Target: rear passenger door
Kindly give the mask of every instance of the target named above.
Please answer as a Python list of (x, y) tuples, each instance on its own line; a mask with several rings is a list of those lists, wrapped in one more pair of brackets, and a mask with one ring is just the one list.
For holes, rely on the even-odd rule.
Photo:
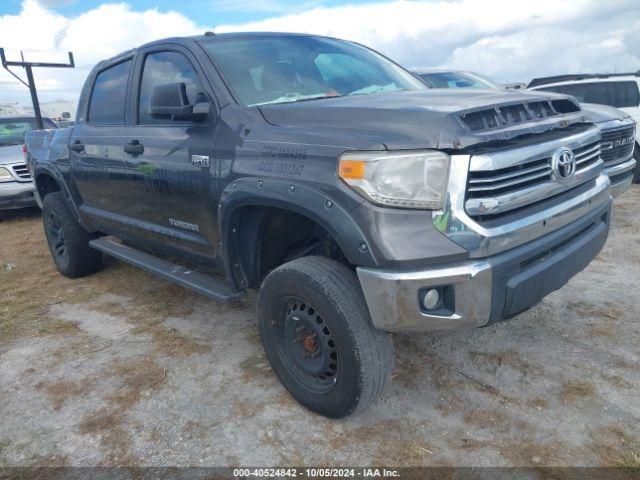
[(104, 68), (95, 75), (90, 90), (87, 110), (83, 114), (83, 119), (73, 128), (70, 142), (71, 174), (73, 178), (74, 193), (83, 215), (87, 216), (98, 228), (111, 233), (121, 233), (123, 229), (121, 218), (129, 201), (129, 195), (125, 172), (124, 153), (123, 149), (129, 91), (130, 75), (133, 69), (133, 60), (130, 56)]
[(135, 235), (150, 247), (180, 254), (194, 254), (191, 260), (215, 258), (218, 243), (217, 226), (217, 167), (215, 162), (214, 147), (217, 131), (217, 115), (198, 122), (155, 117), (150, 114), (150, 97), (154, 87), (163, 84), (179, 82), (184, 83), (190, 104), (194, 104), (198, 96), (205, 95), (215, 109), (214, 100), (198, 62), (185, 47), (162, 45), (139, 52), (132, 91), (131, 114), (133, 120), (124, 143), (142, 145), (140, 153), (126, 153), (124, 160), (128, 174), (129, 199), (125, 213), (136, 221)]

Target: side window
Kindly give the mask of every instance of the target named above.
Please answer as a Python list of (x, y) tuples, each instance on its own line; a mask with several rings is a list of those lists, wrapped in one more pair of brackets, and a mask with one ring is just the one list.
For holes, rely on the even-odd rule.
[(633, 81), (625, 81), (623, 82), (611, 82), (613, 101), (611, 105), (618, 108), (633, 107), (638, 107), (640, 103), (640, 94), (637, 82)]
[(192, 65), (182, 53), (168, 51), (148, 54), (145, 60), (140, 88), (139, 103), (139, 124), (171, 123), (170, 119), (161, 119), (152, 117), (149, 111), (151, 94), (154, 87), (161, 84), (178, 82), (185, 83), (188, 100), (191, 104), (195, 103), (196, 95), (204, 91), (201, 83)]
[(564, 93), (574, 96), (581, 102), (600, 104), (607, 105), (612, 105), (611, 91), (608, 82), (595, 82), (593, 83), (583, 83), (564, 86)]
[(89, 110), (89, 122), (94, 124), (109, 125), (123, 125), (125, 122), (125, 113), (127, 85), (131, 64), (131, 60), (127, 60), (103, 71), (98, 74), (95, 81), (90, 99)]

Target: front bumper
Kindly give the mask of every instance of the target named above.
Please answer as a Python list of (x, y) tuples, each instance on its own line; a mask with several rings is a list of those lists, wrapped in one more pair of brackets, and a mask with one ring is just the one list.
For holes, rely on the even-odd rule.
[(7, 182), (5, 183), (0, 183), (0, 210), (5, 210), (22, 208), (36, 205), (35, 193), (36, 189), (32, 182)]
[[(385, 331), (420, 332), (465, 329), (483, 326), (512, 317), (532, 307), (548, 294), (561, 287), (572, 277), (587, 266), (602, 248), (608, 235), (611, 201), (610, 199), (578, 220), (547, 235), (513, 249), (482, 259), (416, 271), (393, 271), (363, 268), (358, 268), (357, 272), (374, 325)], [(445, 308), (431, 314), (421, 306), (421, 295), (430, 287), (438, 287), (447, 292), (451, 308)]]
[(633, 171), (636, 166), (636, 160), (632, 157), (631, 159), (605, 169), (605, 172), (609, 177), (611, 181), (611, 193), (613, 197), (617, 197), (629, 189), (633, 181)]

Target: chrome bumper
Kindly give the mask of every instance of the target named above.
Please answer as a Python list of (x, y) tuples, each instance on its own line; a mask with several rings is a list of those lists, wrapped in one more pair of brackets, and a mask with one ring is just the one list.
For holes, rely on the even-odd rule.
[[(483, 326), (511, 318), (534, 306), (550, 293), (566, 284), (572, 277), (587, 266), (602, 248), (608, 235), (611, 206), (610, 196), (606, 202), (571, 224), (519, 247), (487, 258), (425, 268), (418, 271), (396, 271), (358, 267), (357, 272), (374, 327), (383, 330), (397, 332), (421, 332), (469, 329)], [(436, 289), (440, 294), (441, 301), (428, 310), (422, 301), (430, 289)]]
[(605, 172), (611, 180), (611, 193), (614, 198), (627, 191), (631, 186), (633, 179), (633, 174), (632, 172), (636, 165), (636, 160), (633, 157), (629, 160), (605, 169)]
[(5, 182), (7, 183), (0, 183), (0, 209), (8, 209), (19, 208), (36, 205), (35, 196), (34, 196), (36, 189), (33, 183)]
[[(358, 267), (357, 272), (373, 322), (375, 327), (386, 331), (409, 332), (441, 331), (473, 328), (483, 326), (488, 322), (490, 314), (492, 285), (491, 264), (480, 261), (442, 268), (438, 268), (413, 272), (392, 272)], [(422, 289), (446, 284), (455, 289), (455, 311), (450, 315), (437, 315), (425, 313), (419, 309), (419, 293)]]

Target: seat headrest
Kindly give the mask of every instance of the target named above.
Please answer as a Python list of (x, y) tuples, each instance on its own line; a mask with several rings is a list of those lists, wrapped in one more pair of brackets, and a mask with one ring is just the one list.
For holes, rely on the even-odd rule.
[(275, 63), (265, 65), (262, 73), (261, 82), (262, 90), (272, 91), (289, 90), (293, 88), (296, 83), (297, 76), (293, 67), (290, 63), (284, 62), (277, 62)]

